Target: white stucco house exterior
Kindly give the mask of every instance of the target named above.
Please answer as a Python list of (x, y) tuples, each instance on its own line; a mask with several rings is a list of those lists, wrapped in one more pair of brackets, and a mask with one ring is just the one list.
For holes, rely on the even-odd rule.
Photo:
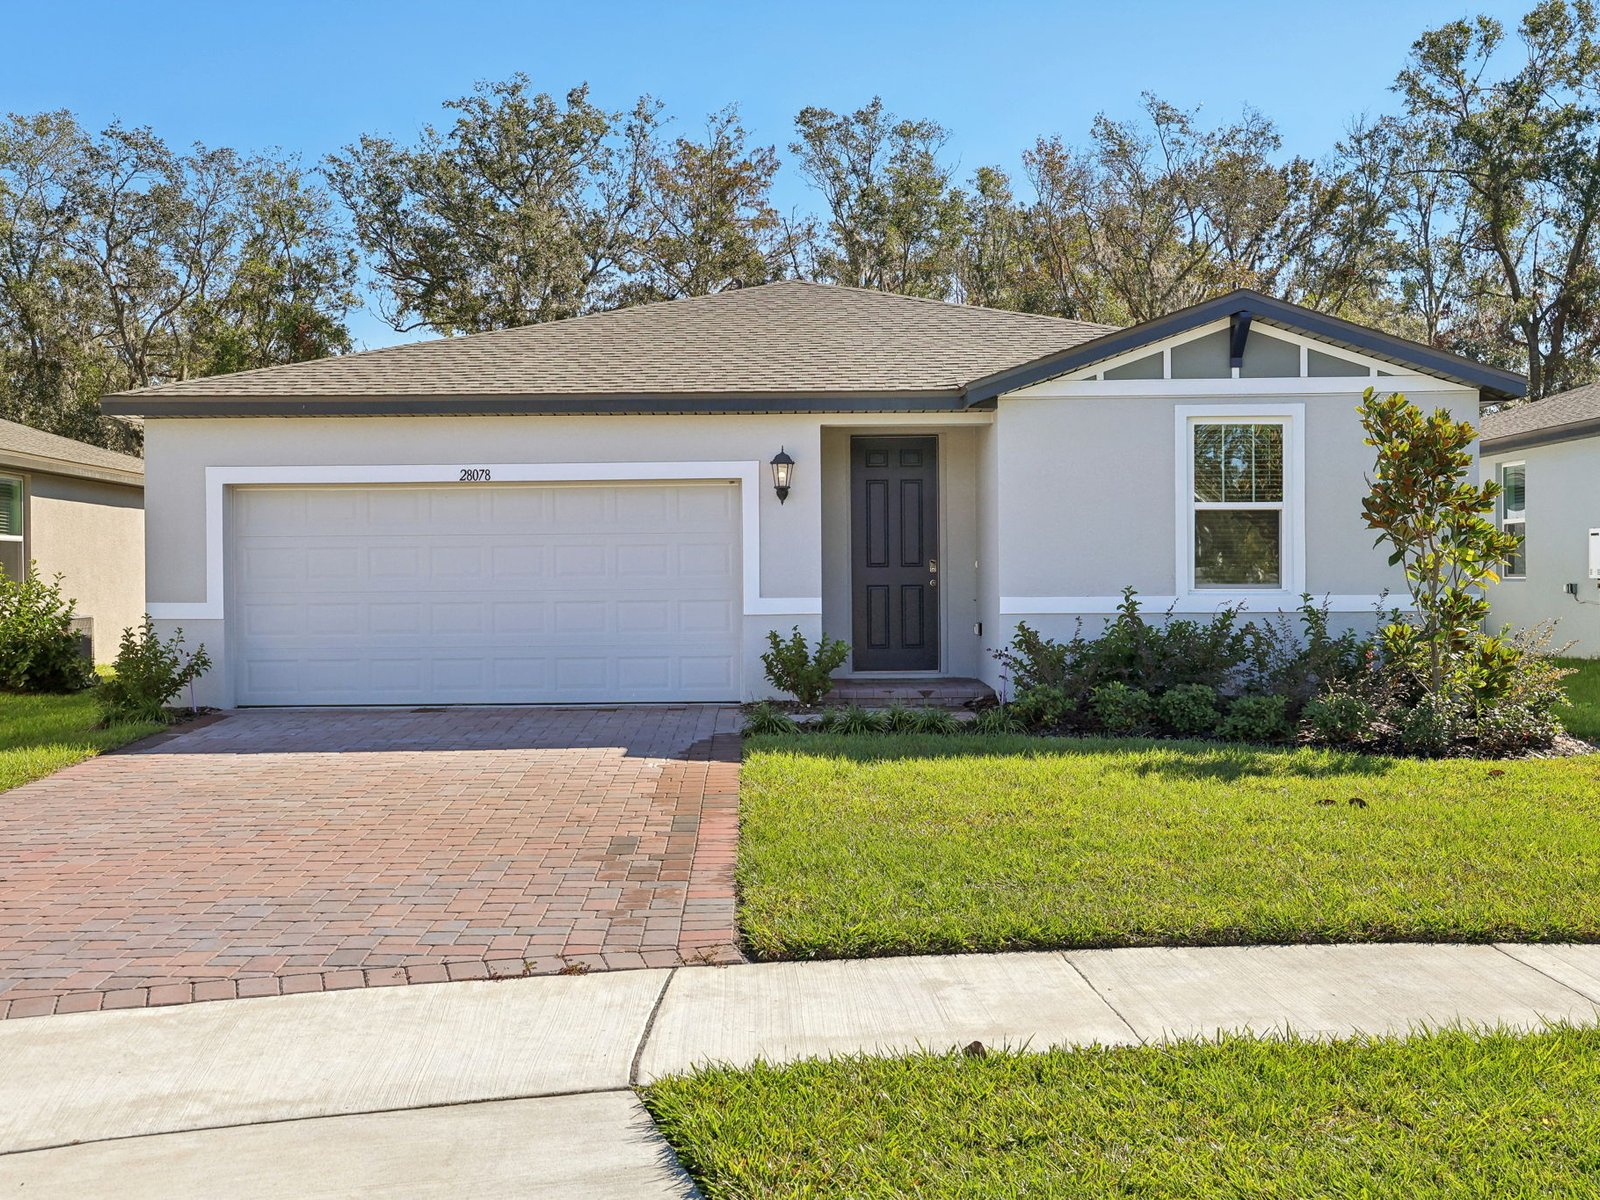
[(1569, 653), (1583, 657), (1600, 657), (1600, 385), (1590, 385), (1486, 415), (1480, 425), (1483, 477), (1500, 481), (1503, 487), (1498, 516), (1501, 525), (1524, 536), (1522, 554), (1504, 570), (1502, 580), (1490, 590), (1493, 624), (1523, 628), (1554, 621), (1554, 645), (1570, 645)]
[(90, 639), (95, 660), (106, 663), (115, 657), (122, 630), (142, 622), (144, 598), (143, 464), (140, 459), (0, 419), (0, 573), (19, 579), (32, 563), (46, 580), (60, 575), (63, 594), (74, 600), (79, 630)]
[[(149, 612), (207, 646), (216, 662), (198, 699), (218, 706), (737, 700), (769, 694), (759, 657), (769, 630), (827, 633), (852, 643), (851, 674), (974, 677), (1001, 686), (992, 653), (1022, 620), (1054, 635), (1106, 616), (1129, 585), (1153, 608), (1202, 613), (1239, 599), (1258, 612), (1293, 608), (1310, 591), (1352, 619), (1368, 619), (1379, 594), (1404, 588), (1359, 516), (1370, 457), (1354, 409), (1367, 385), (1396, 389), (1474, 420), (1481, 402), (1521, 395), (1521, 377), (1249, 292), (1237, 292), (1129, 330), (791, 281), (540, 325), (180, 383), (107, 398), (106, 411), (146, 421)], [(783, 497), (770, 464), (781, 455), (794, 463)]]

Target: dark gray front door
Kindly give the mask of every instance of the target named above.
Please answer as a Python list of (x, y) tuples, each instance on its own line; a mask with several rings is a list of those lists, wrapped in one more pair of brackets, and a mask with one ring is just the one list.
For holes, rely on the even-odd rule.
[(852, 542), (853, 668), (860, 671), (930, 671), (939, 669), (937, 439), (933, 437), (853, 437), (852, 442)]

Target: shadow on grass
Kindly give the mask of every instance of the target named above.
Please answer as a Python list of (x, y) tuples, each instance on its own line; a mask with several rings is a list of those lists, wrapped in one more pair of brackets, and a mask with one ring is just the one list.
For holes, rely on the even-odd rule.
[(1105, 768), (1137, 775), (1175, 777), (1226, 782), (1258, 777), (1319, 778), (1386, 775), (1397, 765), (1392, 758), (1347, 752), (1192, 740), (1102, 737), (1037, 737), (1022, 735), (985, 736), (965, 734), (953, 736), (876, 734), (866, 735), (803, 734), (750, 738), (745, 745), (752, 749), (844, 758), (861, 763), (948, 759), (1058, 759), (1067, 760), (1110, 759)]

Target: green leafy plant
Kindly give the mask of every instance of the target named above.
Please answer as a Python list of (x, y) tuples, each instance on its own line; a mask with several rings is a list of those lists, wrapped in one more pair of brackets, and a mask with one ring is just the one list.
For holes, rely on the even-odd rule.
[(1157, 722), (1164, 731), (1180, 736), (1197, 737), (1214, 733), (1220, 720), (1217, 692), (1205, 684), (1181, 684), (1155, 699), (1155, 714)]
[(881, 713), (885, 731), (889, 733), (900, 734), (915, 732), (917, 724), (917, 717), (915, 711), (901, 703), (897, 702)]
[(1378, 712), (1363, 698), (1349, 691), (1334, 691), (1312, 699), (1303, 707), (1300, 724), (1301, 736), (1305, 741), (1330, 745), (1357, 745), (1374, 739), (1379, 729)]
[(767, 701), (762, 701), (752, 706), (746, 716), (742, 731), (744, 737), (793, 734), (799, 732), (799, 726), (792, 718)]
[(953, 714), (944, 709), (928, 706), (913, 710), (915, 721), (914, 731), (919, 734), (930, 735), (951, 735), (961, 732), (962, 725)]
[[(1377, 544), (1391, 544), (1390, 563), (1403, 566), (1418, 614), (1414, 623), (1393, 623), (1382, 632), (1389, 659), (1412, 667), (1432, 692), (1443, 692), (1450, 677), (1480, 653), (1481, 625), (1490, 613), (1484, 587), (1499, 580), (1497, 569), (1512, 557), (1521, 539), (1499, 529), (1491, 518), (1501, 487), (1493, 481), (1477, 485), (1470, 481), (1477, 430), (1442, 408), (1427, 416), (1401, 393), (1381, 394), (1368, 387), (1359, 412), (1367, 443), (1377, 449), (1376, 464), (1362, 508), (1368, 527), (1378, 532)], [(1515, 670), (1514, 652), (1504, 649), (1492, 677), (1503, 681), (1505, 671)]]
[(1229, 740), (1264, 743), (1280, 740), (1288, 734), (1287, 701), (1283, 696), (1243, 696), (1233, 702), (1219, 729), (1220, 736)]
[(852, 736), (885, 733), (888, 727), (883, 714), (864, 708), (858, 704), (844, 707), (833, 707), (826, 710), (816, 724), (817, 731)]
[(782, 639), (775, 629), (768, 632), (769, 650), (761, 655), (767, 678), (778, 690), (794, 696), (801, 704), (811, 708), (819, 703), (832, 689), (832, 673), (844, 663), (850, 651), (849, 644), (823, 634), (814, 651), (796, 625), (789, 639)]
[(1115, 733), (1130, 733), (1148, 724), (1153, 713), (1154, 705), (1150, 694), (1119, 681), (1098, 686), (1090, 695), (1089, 709), (1094, 719), (1102, 728)]
[(994, 705), (978, 712), (975, 718), (968, 726), (969, 731), (978, 735), (995, 736), (1025, 733), (1028, 728), (1015, 712), (1015, 705)]
[(1075, 713), (1076, 705), (1060, 687), (1040, 684), (1019, 693), (1016, 699), (1007, 707), (1015, 721), (1028, 731), (1040, 732), (1056, 730), (1066, 724)]
[(82, 690), (95, 681), (92, 665), (81, 656), (79, 635), (72, 627), (75, 611), (75, 602), (62, 594), (59, 575), (49, 582), (40, 577), (33, 563), (19, 580), (0, 572), (0, 690), (20, 692), (64, 693)]
[(211, 662), (203, 644), (187, 655), (183, 649), (184, 637), (180, 628), (169, 641), (157, 636), (150, 617), (146, 615), (141, 626), (123, 630), (112, 677), (102, 681), (95, 694), (106, 725), (123, 721), (164, 721), (166, 703), (187, 685), (210, 668)]

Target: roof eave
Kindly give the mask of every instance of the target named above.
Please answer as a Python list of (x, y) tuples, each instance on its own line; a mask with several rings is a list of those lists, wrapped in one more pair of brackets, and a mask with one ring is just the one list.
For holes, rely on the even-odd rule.
[(6, 449), (0, 449), (0, 468), (37, 474), (45, 474), (143, 488), (144, 484), (143, 472), (73, 462)]
[(100, 402), (103, 412), (115, 416), (170, 417), (540, 415), (733, 414), (774, 414), (872, 412), (929, 412), (962, 411), (969, 406), (959, 387), (936, 391), (791, 394), (671, 394), (539, 396), (517, 395), (362, 395), (339, 397), (261, 396), (171, 398), (108, 396)]
[(1253, 317), (1357, 350), (1471, 387), (1498, 399), (1516, 399), (1526, 394), (1526, 380), (1517, 374), (1473, 362), (1465, 358), (1247, 290), (1242, 289), (1127, 329), (1121, 330), (967, 384), (968, 403), (991, 399), (1175, 336), (1238, 311), (1249, 311)]
[(1483, 437), (1480, 442), (1480, 455), (1497, 455), (1548, 444), (1600, 436), (1600, 417), (1496, 437)]

